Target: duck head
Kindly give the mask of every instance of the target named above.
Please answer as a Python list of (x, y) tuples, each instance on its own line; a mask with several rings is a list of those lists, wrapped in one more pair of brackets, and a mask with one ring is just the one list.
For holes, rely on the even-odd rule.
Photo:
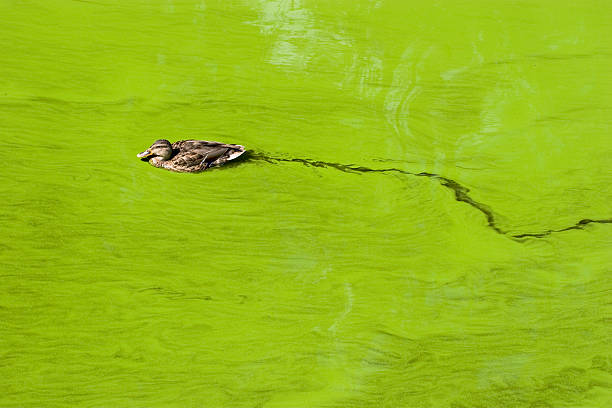
[(157, 158), (157, 160), (167, 160), (171, 158), (173, 151), (171, 143), (168, 140), (162, 139), (154, 142), (151, 147), (144, 151), (138, 154), (137, 157), (146, 160), (150, 159)]

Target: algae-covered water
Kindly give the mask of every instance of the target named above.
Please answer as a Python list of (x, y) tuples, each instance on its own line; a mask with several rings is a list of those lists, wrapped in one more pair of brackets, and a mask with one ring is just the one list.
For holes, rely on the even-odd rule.
[[(0, 407), (612, 407), (611, 259), (612, 3), (604, 1), (395, 1), (391, 0), (20, 1), (0, 0), (0, 152)], [(174, 174), (139, 161), (135, 155), (159, 138), (216, 140), (246, 145), (252, 154), (236, 165), (194, 174)]]

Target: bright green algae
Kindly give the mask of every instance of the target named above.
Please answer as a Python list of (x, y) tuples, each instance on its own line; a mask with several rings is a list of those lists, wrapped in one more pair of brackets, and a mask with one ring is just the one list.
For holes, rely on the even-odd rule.
[[(612, 360), (609, 298), (612, 225), (596, 223), (539, 238), (512, 240), (509, 235), (564, 229), (584, 219), (611, 219), (610, 141), (612, 96), (610, 3), (591, 0), (572, 5), (549, 1), (530, 2), (303, 1), (1, 1), (0, 118), (3, 157), (0, 214), (0, 407), (118, 406), (151, 407), (604, 407), (612, 404)], [(399, 173), (345, 172), (334, 166), (305, 166), (300, 162), (254, 160), (197, 175), (169, 173), (141, 162), (134, 156), (157, 138), (217, 140), (240, 144), (273, 157), (441, 175), (469, 189), (470, 198), (491, 208), (503, 235), (490, 228), (483, 213), (462, 201), (435, 179)]]

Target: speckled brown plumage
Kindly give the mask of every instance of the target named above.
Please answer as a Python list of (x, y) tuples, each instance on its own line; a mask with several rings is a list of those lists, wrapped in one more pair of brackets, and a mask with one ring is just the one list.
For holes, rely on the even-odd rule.
[(217, 167), (242, 155), (246, 149), (243, 146), (212, 141), (192, 140), (186, 140), (178, 141), (170, 145), (170, 142), (166, 140), (158, 140), (148, 149), (144, 152), (140, 153), (138, 157), (148, 160), (151, 165), (177, 172), (200, 172), (211, 167)]

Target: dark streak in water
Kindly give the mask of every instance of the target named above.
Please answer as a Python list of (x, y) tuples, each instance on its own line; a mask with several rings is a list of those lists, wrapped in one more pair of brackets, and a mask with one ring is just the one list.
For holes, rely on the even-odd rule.
[(548, 230), (543, 232), (537, 233), (525, 233), (512, 235), (512, 237), (517, 239), (524, 238), (532, 237), (537, 238), (541, 238), (550, 235), (554, 233), (562, 232), (572, 230), (582, 230), (587, 225), (593, 223), (598, 223), (605, 224), (612, 223), (612, 219), (602, 219), (598, 220), (588, 219), (582, 219), (575, 224), (571, 226), (555, 230)]
[(591, 223), (612, 224), (612, 219), (602, 219), (598, 220), (590, 219), (582, 219), (575, 224), (561, 229), (550, 229), (542, 232), (513, 234), (499, 227), (497, 223), (495, 214), (489, 206), (475, 200), (468, 194), (470, 190), (456, 181), (437, 174), (425, 172), (415, 173), (396, 168), (392, 168), (374, 169), (366, 167), (353, 165), (296, 158), (285, 158), (273, 157), (262, 153), (249, 151), (245, 158), (247, 160), (260, 160), (275, 164), (282, 162), (296, 163), (300, 163), (306, 166), (324, 168), (333, 168), (343, 172), (352, 173), (397, 173), (419, 177), (426, 177), (437, 180), (440, 184), (453, 192), (455, 196), (456, 201), (463, 202), (478, 210), (485, 216), (488, 226), (497, 233), (518, 241), (528, 238), (542, 238), (557, 233), (573, 230), (581, 230)]

